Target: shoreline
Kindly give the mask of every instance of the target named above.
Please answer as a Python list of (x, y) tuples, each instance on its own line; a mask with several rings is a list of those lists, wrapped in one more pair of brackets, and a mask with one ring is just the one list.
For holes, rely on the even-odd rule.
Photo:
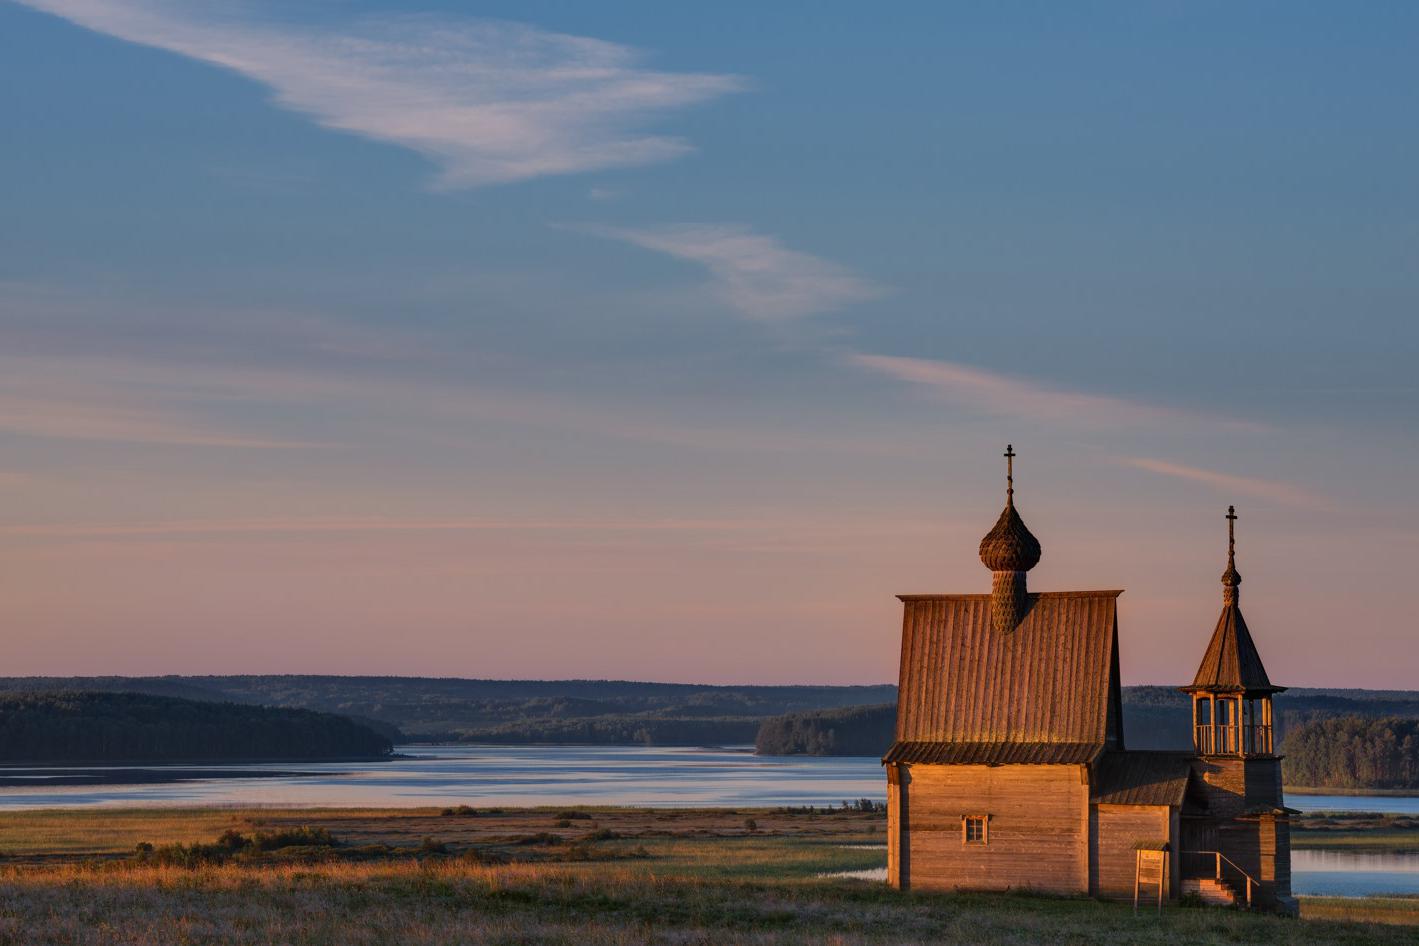
[(1305, 786), (1283, 786), (1283, 793), (1304, 796), (1324, 796), (1328, 795), (1342, 797), (1368, 796), (1387, 797), (1412, 797), (1419, 798), (1419, 789), (1376, 789), (1354, 788), (1321, 788)]

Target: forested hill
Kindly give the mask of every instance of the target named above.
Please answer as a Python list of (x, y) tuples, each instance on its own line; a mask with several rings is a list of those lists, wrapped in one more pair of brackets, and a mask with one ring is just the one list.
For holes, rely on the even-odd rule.
[(444, 678), (250, 675), (246, 676), (204, 676), (48, 678), (0, 678), (0, 690), (23, 691), (60, 689), (142, 693), (197, 699), (313, 709), (350, 716), (415, 741), (455, 741), (530, 744), (538, 743), (691, 745), (752, 743), (763, 720), (789, 712), (894, 701), (895, 686), (722, 686), (621, 681), (521, 681)]
[(755, 738), (756, 754), (767, 755), (876, 756), (882, 754), (891, 741), (896, 714), (896, 704), (883, 704), (788, 714), (765, 721)]
[(1287, 783), (1314, 788), (1410, 790), (1419, 789), (1419, 718), (1370, 718), (1348, 715), (1316, 718), (1290, 729), (1281, 748)]
[(305, 710), (198, 701), (138, 693), (108, 692), (36, 692), (0, 693), (0, 763), (42, 763), (274, 760), (305, 760), (380, 757), (391, 752), (390, 740), (367, 727), (342, 716)]
[[(891, 743), (895, 718), (895, 706), (864, 706), (832, 710), (797, 713), (766, 721), (755, 741), (758, 753), (767, 754), (880, 755)], [(1340, 719), (1369, 720), (1388, 718), (1419, 719), (1419, 692), (1296, 688), (1275, 696), (1278, 741), (1286, 738), (1289, 732), (1319, 721)], [(1125, 744), (1134, 749), (1189, 749), (1192, 744), (1189, 697), (1174, 688), (1157, 686), (1123, 687)], [(1377, 732), (1371, 727), (1355, 725), (1349, 731)]]

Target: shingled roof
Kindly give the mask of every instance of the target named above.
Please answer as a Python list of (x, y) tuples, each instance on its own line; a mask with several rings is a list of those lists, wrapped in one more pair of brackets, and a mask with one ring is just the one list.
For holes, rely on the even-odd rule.
[(1236, 566), (1235, 524), (1237, 517), (1234, 506), (1229, 506), (1226, 518), (1228, 522), (1228, 547), (1227, 566), (1221, 577), (1223, 588), (1223, 609), (1216, 628), (1192, 684), (1181, 689), (1185, 692), (1242, 693), (1248, 696), (1265, 696), (1286, 689), (1271, 684), (1241, 612), (1239, 602), (1242, 577)]
[(944, 764), (1000, 764), (1017, 761), (1042, 763), (1087, 762), (1107, 747), (1119, 745), (1121, 707), (1118, 682), (1116, 600), (1121, 591), (1031, 593), (1027, 615), (1013, 632), (1001, 633), (992, 626), (991, 595), (905, 595), (896, 743), (883, 761), (929, 761)]
[(1237, 603), (1225, 604), (1216, 628), (1192, 684), (1182, 689), (1188, 692), (1219, 692), (1261, 695), (1279, 692), (1286, 688), (1272, 685)]
[(1191, 765), (1188, 753), (1152, 751), (1116, 751), (1104, 753), (1095, 772), (1091, 801), (1102, 804), (1157, 806), (1182, 806), (1191, 772)]

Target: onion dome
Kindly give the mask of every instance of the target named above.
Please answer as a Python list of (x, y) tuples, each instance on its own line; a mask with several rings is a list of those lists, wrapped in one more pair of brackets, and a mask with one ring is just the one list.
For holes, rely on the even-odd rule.
[(1007, 502), (995, 526), (981, 541), (979, 552), (982, 562), (992, 571), (991, 614), (992, 626), (1000, 633), (1012, 633), (1021, 623), (1030, 609), (1030, 600), (1025, 574), (1040, 561), (1042, 547), (1025, 525), (1013, 504), (1013, 446), (1008, 445), (1005, 455), (1007, 462)]
[(1026, 526), (1013, 505), (1013, 501), (1008, 501), (995, 525), (981, 541), (979, 549), (980, 558), (987, 568), (994, 572), (1001, 571), (1021, 572), (1030, 570), (1039, 562), (1042, 552), (1039, 542)]
[(1007, 502), (995, 525), (981, 540), (978, 553), (985, 566), (993, 572), (1022, 572), (1030, 570), (1039, 562), (1042, 552), (1040, 544), (1024, 523), (1013, 503), (1013, 445), (1008, 445), (1005, 455), (1007, 459)]

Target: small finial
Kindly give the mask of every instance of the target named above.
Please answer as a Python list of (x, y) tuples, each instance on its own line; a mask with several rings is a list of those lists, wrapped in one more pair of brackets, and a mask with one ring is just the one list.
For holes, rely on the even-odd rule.
[(1003, 456), (1007, 459), (1007, 505), (1013, 505), (1013, 460), (1016, 455), (1011, 444), (1007, 444), (1007, 449)]

